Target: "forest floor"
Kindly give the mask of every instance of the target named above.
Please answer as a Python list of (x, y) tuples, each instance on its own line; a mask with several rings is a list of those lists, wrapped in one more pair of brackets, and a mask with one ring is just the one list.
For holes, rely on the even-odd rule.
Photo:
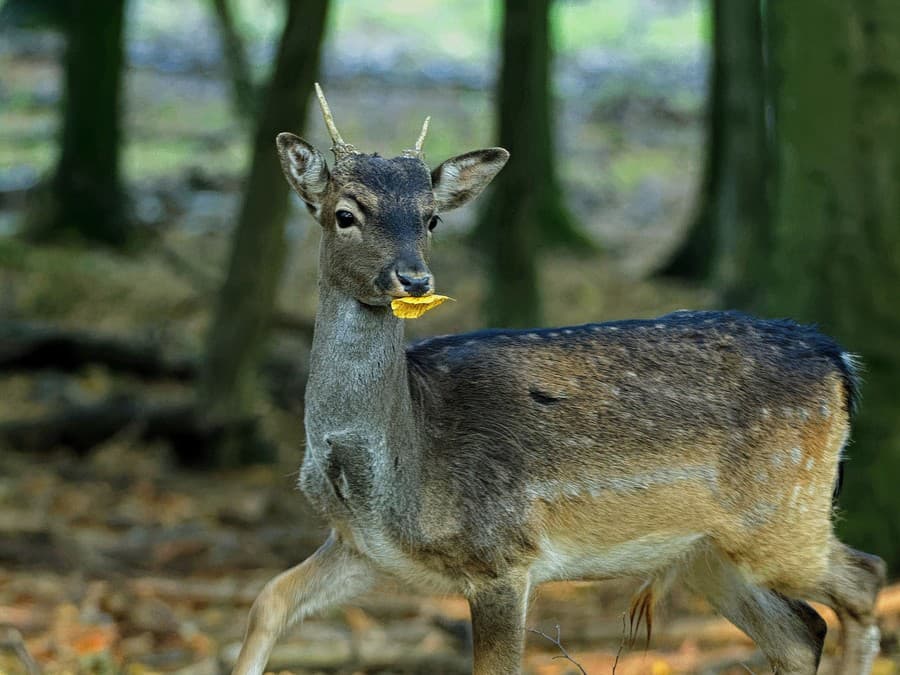
[[(309, 555), (325, 537), (325, 531), (294, 486), (297, 472), (288, 465), (228, 473), (189, 473), (173, 468), (163, 448), (136, 446), (124, 433), (82, 459), (64, 453), (39, 459), (13, 453), (0, 456), (0, 628), (0, 673), (27, 673), (18, 652), (24, 648), (46, 673), (177, 673), (203, 675), (224, 672), (233, 664), (252, 600), (266, 580)], [(591, 675), (614, 672), (619, 675), (693, 673), (762, 673), (767, 671), (749, 639), (698, 601), (677, 592), (663, 603), (648, 647), (640, 636), (635, 646), (625, 645), (624, 618), (635, 583), (550, 583), (538, 589), (527, 625), (556, 639), (558, 625), (563, 647)], [(416, 596), (399, 587), (371, 593), (352, 604), (311, 618), (283, 638), (273, 653), (269, 669), (294, 673), (466, 673), (470, 667), (468, 608), (462, 598)], [(900, 672), (900, 585), (885, 590), (878, 605), (883, 641), (888, 654), (876, 661), (876, 675)], [(527, 640), (526, 672), (535, 675), (561, 675), (578, 671), (549, 640), (533, 632)], [(828, 673), (835, 650), (837, 630), (829, 630), (824, 672)], [(834, 617), (827, 609), (819, 608), (834, 629)]]

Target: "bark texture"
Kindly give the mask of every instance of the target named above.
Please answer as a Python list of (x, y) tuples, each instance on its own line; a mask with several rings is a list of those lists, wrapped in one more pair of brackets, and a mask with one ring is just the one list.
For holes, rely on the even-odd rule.
[(64, 68), (64, 97), (61, 154), (49, 186), (31, 204), (26, 226), (27, 234), (37, 240), (74, 239), (120, 247), (128, 244), (132, 231), (126, 218), (124, 196), (120, 179), (121, 101), (124, 54), (124, 20), (125, 0), (70, 0), (64, 23), (67, 43)]
[(894, 516), (900, 507), (896, 483), (900, 470), (900, 399), (896, 390), (900, 375), (900, 312), (897, 297), (900, 281), (900, 106), (900, 6), (890, 0), (824, 0), (818, 3), (767, 3), (775, 134), (774, 206), (769, 265), (748, 273), (744, 284), (749, 295), (759, 286), (760, 304), (767, 313), (817, 322), (865, 360), (863, 405), (854, 430), (841, 505), (846, 513), (840, 524), (849, 542), (883, 556), (896, 571), (900, 562), (900, 522)]
[[(283, 176), (275, 148), (275, 136), (282, 131), (301, 131), (306, 108), (317, 72), (328, 4), (328, 0), (289, 0), (285, 27), (281, 39), (274, 69), (256, 129), (252, 160), (238, 221), (233, 237), (227, 276), (220, 293), (207, 339), (207, 352), (199, 389), (201, 406), (214, 423), (227, 425), (229, 420), (243, 420), (253, 415), (258, 394), (258, 365), (271, 323), (285, 255), (285, 226), (288, 210), (288, 186)], [(217, 464), (229, 466), (256, 459), (242, 450), (240, 433), (233, 439), (226, 434), (217, 457)]]
[(564, 246), (583, 250), (592, 248), (590, 241), (575, 228), (565, 206), (556, 168), (552, 118), (552, 95), (549, 76), (552, 62), (551, 0), (506, 0), (504, 4), (498, 110), (499, 144), (511, 152), (510, 160), (495, 180), (473, 238), (486, 255), (489, 271), (489, 286), (485, 309), (489, 323), (500, 326), (525, 326), (537, 324), (541, 317), (536, 262), (540, 246)]
[(751, 299), (741, 297), (740, 275), (764, 257), (768, 215), (767, 172), (769, 168), (765, 122), (765, 71), (763, 61), (764, 34), (759, 2), (730, 2), (726, 0), (712, 0), (711, 7), (713, 43), (707, 125), (706, 163), (695, 216), (685, 238), (662, 270), (662, 274), (694, 281), (714, 281), (723, 291), (727, 305), (744, 305)]

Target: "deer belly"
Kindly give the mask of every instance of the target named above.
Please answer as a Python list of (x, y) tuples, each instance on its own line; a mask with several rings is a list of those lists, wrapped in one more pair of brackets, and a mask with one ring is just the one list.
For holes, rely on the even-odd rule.
[(539, 554), (531, 568), (533, 583), (558, 580), (586, 580), (611, 578), (623, 576), (640, 576), (649, 574), (672, 563), (689, 552), (705, 535), (698, 533), (656, 533), (610, 546), (586, 543), (582, 541), (545, 537), (540, 541)]

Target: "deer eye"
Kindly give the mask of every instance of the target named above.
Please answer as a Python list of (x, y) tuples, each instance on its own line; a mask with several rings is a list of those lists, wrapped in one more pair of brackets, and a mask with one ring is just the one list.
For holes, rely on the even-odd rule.
[(433, 231), (439, 222), (441, 222), (441, 218), (437, 215), (433, 215), (429, 220), (428, 225), (428, 231)]
[(354, 215), (350, 211), (343, 209), (336, 211), (335, 216), (338, 227), (345, 228), (355, 225), (357, 221)]

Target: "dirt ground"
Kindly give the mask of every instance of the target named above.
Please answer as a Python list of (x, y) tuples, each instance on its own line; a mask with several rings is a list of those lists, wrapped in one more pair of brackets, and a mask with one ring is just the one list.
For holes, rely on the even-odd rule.
[[(235, 659), (251, 601), (268, 578), (309, 555), (324, 538), (324, 529), (295, 488), (296, 470), (286, 465), (232, 473), (189, 473), (174, 469), (164, 448), (135, 447), (123, 434), (84, 459), (65, 455), (37, 459), (5, 452), (0, 463), (0, 673), (28, 673), (25, 660), (31, 657), (45, 673), (178, 673), (200, 675), (226, 672)], [(650, 644), (624, 645), (624, 617), (635, 582), (554, 583), (538, 589), (527, 625), (547, 635), (529, 634), (525, 672), (546, 675), (580, 672), (551, 641), (559, 635), (562, 646), (588, 674), (611, 673), (618, 655), (617, 674), (722, 673), (767, 672), (748, 638), (698, 601), (677, 591), (662, 605)], [(277, 646), (269, 666), (272, 671), (296, 673), (468, 673), (470, 646), (467, 604), (459, 597), (420, 597), (397, 587), (370, 593), (351, 606), (331, 610), (291, 631)], [(900, 585), (885, 590), (879, 606), (885, 655), (875, 663), (878, 675), (898, 672), (897, 646), (900, 633)], [(826, 669), (836, 647), (836, 629), (828, 631)], [(821, 608), (833, 629), (835, 617)]]

